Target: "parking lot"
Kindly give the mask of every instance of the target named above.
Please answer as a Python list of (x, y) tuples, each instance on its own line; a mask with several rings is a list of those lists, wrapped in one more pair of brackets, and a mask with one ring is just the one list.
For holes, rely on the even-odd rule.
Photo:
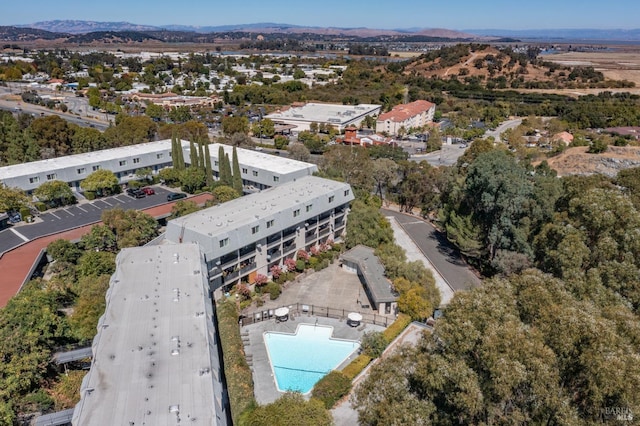
[(152, 187), (156, 193), (152, 195), (146, 195), (142, 198), (135, 198), (124, 193), (91, 201), (81, 198), (77, 204), (47, 211), (38, 215), (32, 223), (22, 222), (0, 232), (0, 254), (34, 238), (74, 228), (99, 221), (103, 211), (115, 208), (121, 208), (125, 210), (134, 209), (139, 210), (167, 203), (167, 195), (173, 191), (158, 185)]

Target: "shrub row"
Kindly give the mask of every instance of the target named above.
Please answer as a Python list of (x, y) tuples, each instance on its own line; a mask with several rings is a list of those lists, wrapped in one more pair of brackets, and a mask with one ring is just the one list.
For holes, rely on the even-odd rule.
[(352, 381), (359, 373), (363, 371), (366, 366), (370, 363), (372, 359), (369, 355), (362, 354), (357, 357), (349, 364), (342, 370), (342, 373)]
[(411, 317), (408, 315), (403, 313), (399, 313), (395, 321), (387, 328), (382, 332), (388, 344), (392, 342), (412, 321)]
[(234, 425), (238, 423), (243, 412), (250, 410), (255, 406), (252, 374), (249, 366), (246, 361), (238, 323), (238, 313), (236, 305), (232, 300), (228, 299), (218, 304), (216, 310), (218, 322), (218, 330), (223, 351), (224, 370), (229, 397), (230, 407)]
[(316, 398), (322, 401), (324, 405), (327, 409), (331, 409), (343, 396), (347, 395), (351, 388), (351, 379), (341, 372), (339, 371), (332, 371), (317, 382), (312, 391), (312, 397)]

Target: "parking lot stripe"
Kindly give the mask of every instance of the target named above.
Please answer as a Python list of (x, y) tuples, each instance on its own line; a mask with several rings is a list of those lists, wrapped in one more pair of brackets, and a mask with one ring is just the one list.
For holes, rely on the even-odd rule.
[(49, 213), (49, 214), (55, 217), (60, 220), (61, 218), (52, 212)]
[(72, 216), (76, 216), (68, 210), (64, 210), (64, 211)]
[(19, 232), (13, 228), (10, 228), (10, 232), (11, 230), (13, 233), (24, 241), (26, 242), (30, 241), (29, 239)]
[(105, 203), (106, 204), (110, 205), (108, 206), (112, 206), (114, 205), (105, 200), (101, 200), (100, 201)]
[(88, 211), (79, 206), (76, 206), (77, 208), (85, 212), (89, 212)]

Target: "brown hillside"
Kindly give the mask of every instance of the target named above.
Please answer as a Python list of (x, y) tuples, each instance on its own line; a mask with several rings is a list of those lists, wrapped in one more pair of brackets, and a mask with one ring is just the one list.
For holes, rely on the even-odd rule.
[(421, 75), (428, 78), (435, 77), (446, 79), (457, 76), (461, 82), (478, 77), (484, 85), (490, 85), (495, 88), (517, 88), (548, 89), (602, 86), (606, 85), (604, 75), (592, 69), (569, 66), (535, 59), (531, 61), (524, 53), (518, 53), (502, 51), (488, 45), (459, 45), (443, 49), (439, 52), (431, 52), (417, 58), (405, 67), (404, 72), (408, 75), (414, 74)]
[(583, 175), (602, 174), (611, 177), (616, 176), (619, 171), (627, 168), (640, 167), (640, 147), (631, 146), (623, 147), (609, 146), (607, 151), (601, 154), (591, 154), (587, 153), (587, 147), (581, 147), (569, 148), (559, 155), (546, 160), (552, 169), (556, 170), (559, 176), (574, 175)]

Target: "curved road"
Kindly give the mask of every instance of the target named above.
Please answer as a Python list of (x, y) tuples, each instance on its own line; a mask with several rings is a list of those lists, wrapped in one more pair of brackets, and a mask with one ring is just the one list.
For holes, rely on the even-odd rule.
[(432, 225), (418, 217), (383, 208), (382, 211), (385, 216), (393, 216), (407, 233), (422, 252), (455, 291), (466, 290), (480, 285), (481, 281), (471, 270), (455, 247), (448, 242), (445, 236), (438, 232)]

